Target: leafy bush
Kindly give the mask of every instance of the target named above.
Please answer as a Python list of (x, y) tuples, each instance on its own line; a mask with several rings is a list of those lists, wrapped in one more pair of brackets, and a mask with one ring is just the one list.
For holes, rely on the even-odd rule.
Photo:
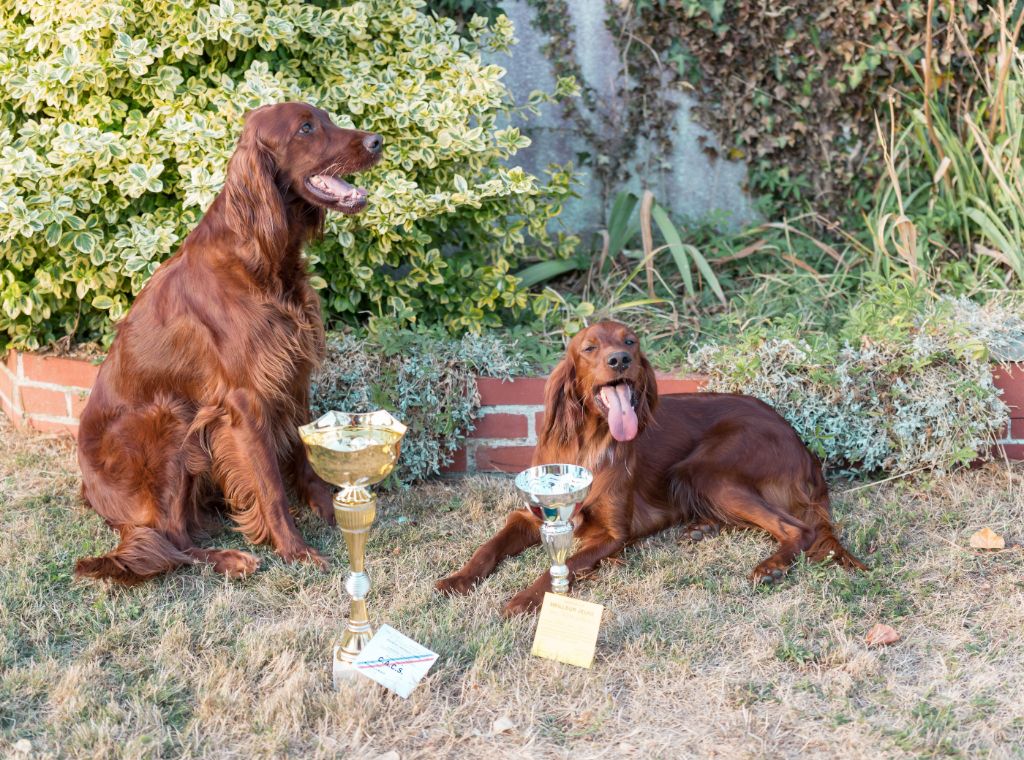
[(403, 442), (402, 455), (392, 480), (408, 482), (425, 478), (452, 461), (451, 455), (462, 445), (481, 406), (475, 376), (482, 375), (505, 378), (524, 373), (528, 368), (516, 352), (494, 337), (467, 334), (460, 339), (449, 338), (437, 330), (410, 331), (387, 328), (370, 337), (340, 332), (328, 337), (326, 360), (312, 382), (311, 403), (315, 417), (331, 409), (366, 412), (384, 407), (410, 428)]
[(1008, 412), (992, 382), (989, 346), (1011, 345), (1009, 333), (1022, 327), (1021, 319), (1010, 319), (997, 305), (982, 307), (965, 300), (927, 301), (918, 289), (897, 288), (875, 287), (849, 311), (844, 329), (837, 336), (819, 335), (804, 339), (799, 331), (765, 328), (750, 330), (728, 344), (707, 346), (695, 351), (691, 358), (695, 369), (710, 376), (709, 390), (747, 393), (770, 403), (791, 423), (809, 447), (827, 463), (860, 474), (882, 469), (897, 475), (928, 467), (944, 471), (986, 455), (994, 434), (1007, 420)]
[(358, 218), (330, 215), (324, 241), (310, 252), (329, 313), (352, 322), (362, 313), (445, 324), (459, 330), (496, 323), (498, 310), (524, 307), (527, 296), (511, 273), (527, 235), (563, 254), (573, 247), (572, 238), (548, 238), (545, 226), (569, 191), (570, 173), (556, 169), (545, 187), (506, 160), (529, 142), (515, 127), (498, 127), (511, 104), (499, 67), (481, 63), (481, 48), (505, 49), (514, 32), (506, 17), (470, 19), (460, 37), (454, 21), (421, 13), (422, 0), (364, 0), (327, 8), (294, 0), (96, 0), (87, 4), (19, 0), (0, 4), (0, 284), (0, 346), (37, 347), (69, 334), (83, 340), (106, 336), (160, 262), (176, 248), (217, 193), (245, 111), (265, 103), (303, 98), (331, 112), (338, 124), (377, 131), (385, 137), (384, 161), (360, 181), (372, 191), (370, 208)]

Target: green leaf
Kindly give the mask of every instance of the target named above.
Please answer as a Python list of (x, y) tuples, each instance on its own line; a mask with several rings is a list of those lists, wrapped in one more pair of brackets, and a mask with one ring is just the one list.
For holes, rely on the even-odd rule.
[(96, 237), (92, 232), (84, 231), (75, 235), (73, 239), (73, 247), (83, 254), (88, 255), (94, 251), (97, 241)]
[(536, 263), (525, 268), (516, 273), (522, 287), (529, 288), (537, 284), (572, 271), (577, 271), (585, 268), (580, 261), (574, 258), (560, 260), (552, 260)]
[(717, 278), (706, 259), (696, 246), (690, 245), (686, 245), (688, 252), (708, 285), (724, 306), (728, 302)]
[(46, 228), (45, 241), (51, 246), (56, 246), (59, 244), (62, 234), (61, 225), (57, 223), (52, 223)]
[(687, 255), (687, 248), (682, 242), (675, 228), (662, 208), (655, 203), (651, 210), (651, 215), (667, 244), (671, 254), (682, 277), (686, 291), (691, 296), (696, 295)]
[(607, 227), (609, 238), (609, 256), (615, 257), (639, 232), (640, 226), (639, 220), (629, 221), (638, 203), (638, 197), (631, 193), (619, 192), (614, 200)]

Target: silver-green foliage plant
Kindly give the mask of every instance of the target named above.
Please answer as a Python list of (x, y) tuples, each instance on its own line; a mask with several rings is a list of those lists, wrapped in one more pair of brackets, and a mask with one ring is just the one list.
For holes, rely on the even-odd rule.
[(760, 398), (780, 412), (815, 453), (835, 469), (862, 474), (883, 470), (896, 475), (927, 468), (945, 471), (987, 455), (998, 431), (1007, 421), (1008, 411), (993, 383), (987, 340), (1005, 332), (992, 325), (1003, 317), (998, 309), (986, 316), (984, 307), (948, 300), (893, 305), (890, 295), (872, 291), (852, 309), (841, 336), (817, 336), (807, 340), (783, 330), (757, 329), (731, 343), (699, 348), (690, 356), (695, 369), (710, 377), (708, 390), (745, 393)]
[[(70, 334), (80, 339), (106, 337), (155, 268), (178, 246), (219, 190), (246, 111), (262, 104), (299, 99), (324, 107), (338, 123), (382, 133), (386, 146), (381, 164), (359, 179), (371, 192), (370, 208), (357, 218), (329, 215), (324, 241), (310, 255), (329, 314), (353, 320), (358, 313), (442, 323), (458, 331), (496, 323), (499, 310), (526, 306), (526, 294), (511, 272), (522, 252), (526, 235), (555, 255), (567, 255), (575, 240), (548, 236), (545, 226), (569, 191), (571, 173), (556, 169), (545, 186), (506, 160), (530, 142), (517, 128), (500, 124), (512, 105), (498, 66), (483, 63), (480, 51), (506, 49), (514, 32), (508, 18), (472, 19), (460, 37), (453, 21), (421, 13), (422, 0), (371, 0), (323, 4), (285, 0), (96, 0), (86, 3), (12, 0), (0, 5), (0, 345), (34, 348)], [(562, 95), (572, 91), (572, 82), (559, 82)]]
[(314, 417), (330, 410), (365, 412), (385, 408), (410, 428), (403, 442), (401, 457), (393, 479), (408, 483), (435, 474), (452, 461), (452, 456), (473, 429), (480, 407), (476, 378), (481, 375), (507, 379), (530, 369), (514, 348), (489, 335), (466, 334), (458, 340), (430, 331), (388, 330), (371, 336), (337, 333), (328, 336), (326, 360), (312, 381), (311, 404)]

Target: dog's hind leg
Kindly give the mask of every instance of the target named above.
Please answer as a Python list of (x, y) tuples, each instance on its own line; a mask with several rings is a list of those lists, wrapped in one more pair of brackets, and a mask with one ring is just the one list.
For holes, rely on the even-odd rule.
[(126, 585), (134, 585), (163, 573), (193, 562), (192, 557), (177, 548), (158, 532), (148, 527), (132, 525), (124, 525), (116, 528), (120, 534), (120, 542), (116, 549), (102, 556), (81, 558), (76, 562), (75, 576), (109, 580)]
[(258, 558), (251, 554), (236, 550), (221, 549), (217, 550), (192, 547), (186, 552), (194, 561), (211, 564), (215, 571), (231, 578), (239, 578), (253, 574), (258, 569), (260, 562)]
[(751, 573), (751, 578), (756, 584), (764, 581), (774, 583), (781, 579), (798, 555), (809, 547), (814, 537), (813, 529), (795, 517), (774, 507), (754, 490), (744, 485), (723, 479), (716, 481), (709, 477), (710, 483), (704, 492), (713, 511), (725, 522), (765, 530), (781, 544), (775, 554), (758, 564)]
[(82, 558), (76, 563), (75, 575), (110, 580), (130, 586), (194, 561), (187, 551), (191, 546), (187, 515), (180, 510), (190, 490), (190, 477), (185, 468), (181, 448), (186, 428), (174, 403), (161, 401), (112, 417), (98, 437), (81, 441), (79, 457), (83, 475), (83, 498), (120, 536), (120, 544), (104, 556)]

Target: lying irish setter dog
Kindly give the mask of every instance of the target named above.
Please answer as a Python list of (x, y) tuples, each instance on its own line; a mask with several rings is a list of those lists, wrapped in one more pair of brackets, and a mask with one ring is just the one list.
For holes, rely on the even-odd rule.
[(230, 577), (254, 572), (258, 558), (241, 551), (202, 549), (194, 545), (209, 509), (225, 506), (245, 536), (254, 543), (270, 542), (284, 561), (304, 560), (326, 567), (324, 559), (303, 540), (290, 513), (284, 482), (291, 479), (298, 493), (325, 521), (334, 522), (329, 487), (312, 472), (296, 429), (309, 420), (309, 377), (325, 350), (319, 298), (308, 284), (302, 246), (321, 232), (326, 209), (352, 215), (365, 208), (367, 193), (340, 178), (372, 167), (380, 158), (383, 140), (376, 134), (336, 127), (325, 112), (302, 102), (260, 107), (248, 114), (237, 148), (229, 163), (224, 188), (177, 252), (156, 271), (121, 324), (80, 421), (79, 448), (83, 499), (121, 536), (117, 549), (103, 556), (79, 559), (75, 574), (132, 584), (185, 564), (204, 561)]
[[(843, 547), (833, 533), (828, 493), (819, 462), (780, 415), (757, 399), (736, 394), (698, 393), (658, 398), (655, 375), (633, 331), (623, 324), (607, 321), (590, 326), (575, 337), (545, 386), (545, 419), (532, 464), (565, 463), (583, 465), (594, 473), (594, 482), (575, 520), (579, 550), (568, 560), (570, 582), (635, 541), (679, 523), (688, 524), (688, 534), (697, 540), (725, 526), (758, 527), (768, 532), (781, 544), (775, 554), (754, 567), (753, 581), (778, 581), (801, 551), (816, 562), (832, 558), (844, 567), (864, 569), (864, 565)], [(464, 594), (493, 571), (500, 562), (539, 542), (540, 521), (527, 509), (512, 512), (504, 528), (478, 549), (461, 570), (435, 584), (443, 593)], [(549, 572), (506, 604), (505, 615), (534, 611), (551, 585)]]

